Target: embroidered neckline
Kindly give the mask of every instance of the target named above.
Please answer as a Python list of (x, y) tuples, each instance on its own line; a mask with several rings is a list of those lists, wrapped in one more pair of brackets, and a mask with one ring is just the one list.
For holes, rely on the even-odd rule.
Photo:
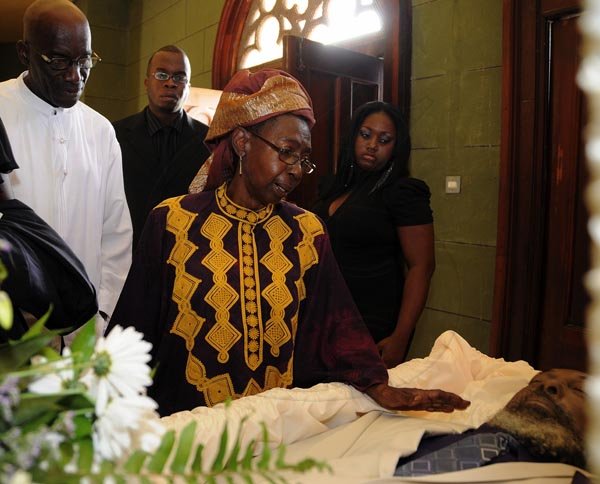
[(229, 198), (226, 193), (227, 183), (223, 183), (215, 192), (216, 199), (219, 206), (223, 213), (229, 217), (254, 225), (266, 220), (271, 214), (273, 210), (273, 204), (270, 204), (256, 212), (238, 205)]

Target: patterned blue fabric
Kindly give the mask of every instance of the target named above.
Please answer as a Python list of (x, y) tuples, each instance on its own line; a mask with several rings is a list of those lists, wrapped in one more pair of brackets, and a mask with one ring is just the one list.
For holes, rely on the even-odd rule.
[(457, 471), (483, 466), (506, 451), (512, 446), (518, 445), (515, 439), (507, 433), (501, 432), (481, 433), (468, 436), (443, 448), (410, 461), (398, 467), (395, 472), (395, 476), (413, 477), (432, 474)]

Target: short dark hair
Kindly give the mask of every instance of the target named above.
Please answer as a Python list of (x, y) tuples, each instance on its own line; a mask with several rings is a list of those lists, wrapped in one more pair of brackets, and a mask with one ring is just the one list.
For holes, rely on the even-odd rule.
[(153, 58), (158, 52), (164, 52), (179, 53), (183, 55), (186, 59), (188, 57), (185, 51), (177, 46), (175, 45), (170, 44), (164, 46), (153, 52), (148, 61), (146, 75), (149, 75), (150, 66)]

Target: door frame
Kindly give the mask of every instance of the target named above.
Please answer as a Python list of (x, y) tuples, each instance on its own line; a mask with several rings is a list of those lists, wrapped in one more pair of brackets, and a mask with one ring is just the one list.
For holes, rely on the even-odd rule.
[[(406, 119), (410, 120), (410, 107), (412, 24), (412, 0), (379, 0), (383, 10), (382, 15), (384, 22), (385, 37), (384, 58), (384, 99), (400, 108)], [(212, 88), (217, 89), (222, 89), (236, 71), (239, 43), (243, 32), (243, 28), (253, 0), (225, 0), (217, 32), (214, 48), (212, 70)]]
[(341, 146), (344, 142), (351, 123), (352, 112), (365, 102), (381, 100), (383, 96), (384, 63), (381, 58), (331, 45), (326, 45), (300, 37), (289, 35), (283, 35), (283, 69), (296, 78), (308, 92), (312, 100), (315, 117), (317, 121), (312, 133), (312, 143), (313, 151), (311, 155), (316, 163), (315, 173), (303, 178), (299, 186), (289, 198), (303, 208), (311, 209), (317, 199), (319, 180), (332, 175), (336, 172)]
[(545, 24), (538, 20), (538, 12), (545, 12), (546, 18), (572, 11), (572, 0), (537, 0), (533, 1), (503, 0), (503, 64), (499, 199), (494, 296), (489, 354), (511, 360), (523, 359), (535, 365), (540, 337), (540, 318), (542, 314), (546, 227), (544, 215), (547, 211), (546, 194), (546, 172), (544, 164), (547, 135), (548, 108), (545, 96), (548, 77), (545, 68), (548, 60), (537, 54), (544, 51)]

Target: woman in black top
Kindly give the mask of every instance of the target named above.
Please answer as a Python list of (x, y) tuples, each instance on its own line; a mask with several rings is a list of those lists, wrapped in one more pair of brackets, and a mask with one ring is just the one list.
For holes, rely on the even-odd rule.
[(429, 204), (430, 192), (425, 182), (408, 177), (408, 160), (410, 152), (410, 141), (407, 127), (398, 109), (385, 102), (368, 102), (355, 111), (348, 140), (342, 151), (336, 176), (321, 184), (320, 196), (314, 210), (326, 223), (335, 255), (356, 303), (388, 367), (393, 367), (404, 360), (414, 328), (426, 302), (431, 277), (435, 268), (433, 219)]

